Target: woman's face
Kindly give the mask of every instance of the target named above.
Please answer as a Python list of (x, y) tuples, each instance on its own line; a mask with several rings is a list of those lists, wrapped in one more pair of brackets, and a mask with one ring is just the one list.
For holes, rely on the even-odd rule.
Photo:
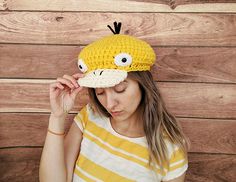
[(127, 79), (117, 85), (113, 87), (105, 88), (96, 88), (95, 91), (97, 97), (99, 101), (102, 105), (110, 114), (116, 121), (122, 121), (126, 120), (127, 121), (130, 119), (136, 119), (137, 115), (137, 109), (140, 103), (142, 95), (138, 82), (133, 80), (129, 78), (127, 78)]

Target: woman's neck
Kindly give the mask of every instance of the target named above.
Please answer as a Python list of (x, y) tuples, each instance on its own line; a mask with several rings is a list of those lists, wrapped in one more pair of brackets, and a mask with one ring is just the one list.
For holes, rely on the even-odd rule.
[(125, 136), (132, 137), (140, 137), (145, 136), (144, 130), (143, 127), (143, 122), (140, 117), (136, 117), (138, 116), (134, 117), (133, 117), (127, 121), (125, 120), (121, 121), (117, 121), (113, 118), (110, 119), (111, 123), (112, 126), (115, 131), (120, 134)]

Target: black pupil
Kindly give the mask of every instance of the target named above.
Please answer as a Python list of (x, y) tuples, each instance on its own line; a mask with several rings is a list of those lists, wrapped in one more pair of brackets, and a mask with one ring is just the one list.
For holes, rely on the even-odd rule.
[(124, 63), (128, 60), (126, 58), (122, 58), (121, 62), (122, 61)]
[(79, 65), (79, 68), (82, 69), (82, 67), (83, 66)]

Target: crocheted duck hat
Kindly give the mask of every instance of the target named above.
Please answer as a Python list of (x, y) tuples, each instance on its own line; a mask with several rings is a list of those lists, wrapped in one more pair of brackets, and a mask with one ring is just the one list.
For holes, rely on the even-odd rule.
[(79, 79), (78, 82), (80, 86), (88, 87), (93, 88), (101, 88), (112, 87), (118, 84), (123, 81), (127, 78), (128, 72), (133, 71), (143, 71), (150, 70), (150, 68), (154, 63), (156, 56), (154, 51), (150, 45), (146, 42), (132, 36), (119, 34), (121, 26), (121, 23), (114, 22), (115, 31), (108, 25), (109, 29), (115, 34), (108, 36), (104, 37), (90, 44), (83, 48), (78, 57), (78, 67), (85, 75), (84, 77)]

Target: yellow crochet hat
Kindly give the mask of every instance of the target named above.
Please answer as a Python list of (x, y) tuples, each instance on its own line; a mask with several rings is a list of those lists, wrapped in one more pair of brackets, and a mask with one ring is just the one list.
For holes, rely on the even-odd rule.
[(116, 32), (113, 31), (110, 26), (108, 26), (112, 31), (114, 35), (107, 36), (100, 39), (90, 44), (83, 48), (78, 57), (78, 68), (86, 75), (78, 80), (79, 85), (86, 87), (95, 88), (102, 88), (115, 86), (121, 82), (126, 79), (128, 72), (133, 71), (141, 71), (150, 70), (150, 67), (154, 64), (156, 56), (154, 51), (150, 45), (144, 41), (134, 37), (127, 35), (123, 35), (119, 34), (121, 23), (117, 24), (116, 22), (114, 23)]

